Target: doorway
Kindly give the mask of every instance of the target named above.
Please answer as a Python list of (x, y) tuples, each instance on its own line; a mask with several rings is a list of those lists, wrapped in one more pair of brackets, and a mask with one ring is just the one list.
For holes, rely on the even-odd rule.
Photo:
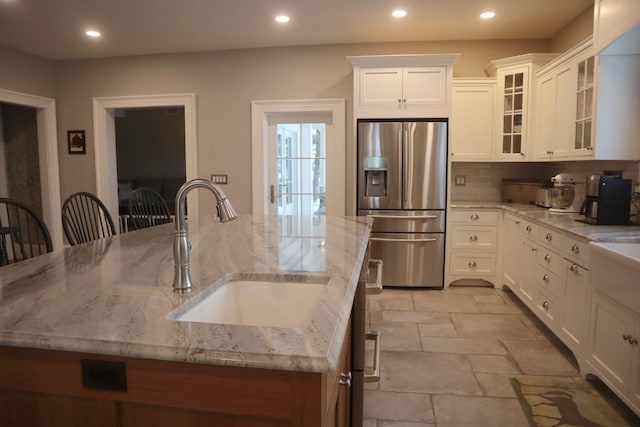
[(185, 140), (185, 124), (184, 109), (181, 105), (170, 107), (154, 107), (119, 109), (115, 110), (116, 151), (120, 224), (120, 232), (128, 231), (129, 199), (132, 191), (140, 187), (152, 189), (163, 199), (173, 216), (175, 195), (186, 179)]
[[(4, 115), (5, 126), (13, 127), (12, 122), (19, 123), (23, 121), (29, 124), (27, 128), (8, 130), (10, 142), (22, 146), (9, 148), (5, 139), (2, 143), (2, 171), (0, 175), (0, 196), (8, 196), (20, 199), (35, 208), (42, 217), (50, 233), (54, 250), (63, 248), (63, 235), (60, 215), (61, 209), (58, 162), (58, 151), (55, 108), (55, 103), (53, 99), (0, 89), (0, 101)], [(26, 160), (15, 173), (10, 170), (16, 168), (14, 162)], [(13, 165), (5, 167), (5, 161), (9, 161)], [(28, 168), (29, 173), (24, 173), (23, 167)], [(22, 154), (13, 151), (25, 150)], [(21, 134), (16, 136), (15, 131)], [(3, 129), (3, 135), (7, 134)]]
[[(198, 178), (197, 160), (196, 102), (194, 94), (175, 94), (173, 95), (154, 95), (142, 96), (102, 97), (93, 99), (94, 126), (96, 153), (96, 194), (105, 204), (114, 218), (119, 217), (120, 205), (120, 199), (118, 195), (118, 164), (116, 144), (116, 117), (119, 110), (154, 108), (181, 108), (184, 113), (184, 157), (186, 180)], [(190, 194), (188, 200), (190, 218), (197, 218), (198, 212), (198, 200), (195, 194)]]
[(252, 101), (252, 159), (253, 215), (345, 215), (345, 104), (343, 99), (326, 99), (328, 100)]

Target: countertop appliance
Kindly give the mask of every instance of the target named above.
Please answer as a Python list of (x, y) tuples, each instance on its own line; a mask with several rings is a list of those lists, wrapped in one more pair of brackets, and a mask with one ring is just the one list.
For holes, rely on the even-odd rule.
[(579, 213), (583, 206), (585, 198), (585, 177), (565, 173), (561, 173), (551, 177), (554, 187), (551, 191), (551, 207), (550, 212), (559, 213)]
[(552, 188), (540, 188), (536, 190), (536, 200), (535, 202), (536, 206), (547, 208), (551, 208), (552, 206), (551, 202), (552, 194)]
[(381, 259), (385, 266), (382, 277), (383, 285), (389, 287), (443, 287), (444, 276), (446, 199), (447, 171), (447, 119), (430, 119), (417, 121), (392, 121), (358, 120), (357, 132), (358, 146), (357, 184), (358, 188), (357, 203), (358, 214), (373, 217), (374, 221), (370, 240), (371, 257)]
[(590, 176), (587, 181), (587, 189), (584, 213), (585, 217), (584, 222), (591, 224), (602, 225), (627, 225), (630, 221), (630, 211), (632, 192), (632, 180), (628, 179), (623, 179), (621, 175), (599, 175), (595, 174)]

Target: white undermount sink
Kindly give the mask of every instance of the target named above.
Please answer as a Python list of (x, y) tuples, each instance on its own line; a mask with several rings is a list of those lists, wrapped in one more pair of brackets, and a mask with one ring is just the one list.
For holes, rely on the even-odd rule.
[(590, 278), (591, 282), (596, 289), (624, 305), (636, 313), (640, 312), (640, 278), (640, 243), (615, 243), (599, 242), (590, 244), (591, 254), (591, 265)]
[(254, 326), (265, 326), (289, 328), (300, 328), (307, 325), (322, 294), (329, 280), (329, 276), (321, 275), (289, 274), (280, 275), (258, 274), (229, 274), (217, 282), (190, 301), (168, 315), (168, 319), (177, 321)]

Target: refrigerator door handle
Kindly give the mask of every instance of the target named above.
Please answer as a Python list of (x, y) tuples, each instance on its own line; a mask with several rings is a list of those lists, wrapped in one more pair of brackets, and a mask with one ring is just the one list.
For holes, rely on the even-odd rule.
[(402, 131), (401, 139), (402, 153), (402, 157), (401, 157), (403, 165), (402, 169), (403, 173), (402, 180), (402, 208), (406, 208), (407, 201), (408, 185), (408, 181), (410, 174), (409, 168), (412, 166), (409, 160), (409, 154), (410, 145), (413, 141), (409, 140), (408, 123), (403, 123), (401, 127)]
[(389, 242), (398, 242), (409, 243), (430, 242), (434, 242), (438, 240), (435, 238), (412, 239), (394, 238), (386, 238), (374, 237), (370, 237), (369, 239), (370, 241)]
[(413, 220), (436, 219), (439, 217), (436, 215), (409, 216), (396, 215), (374, 214), (369, 214), (366, 216), (371, 218), (390, 219), (394, 219)]

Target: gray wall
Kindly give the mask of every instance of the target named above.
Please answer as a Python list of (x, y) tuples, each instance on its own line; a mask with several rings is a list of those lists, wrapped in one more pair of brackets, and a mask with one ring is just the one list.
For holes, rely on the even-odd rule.
[(49, 61), (28, 54), (4, 47), (0, 45), (0, 88), (28, 94), (41, 96), (54, 99), (56, 94), (54, 81), (53, 64)]

